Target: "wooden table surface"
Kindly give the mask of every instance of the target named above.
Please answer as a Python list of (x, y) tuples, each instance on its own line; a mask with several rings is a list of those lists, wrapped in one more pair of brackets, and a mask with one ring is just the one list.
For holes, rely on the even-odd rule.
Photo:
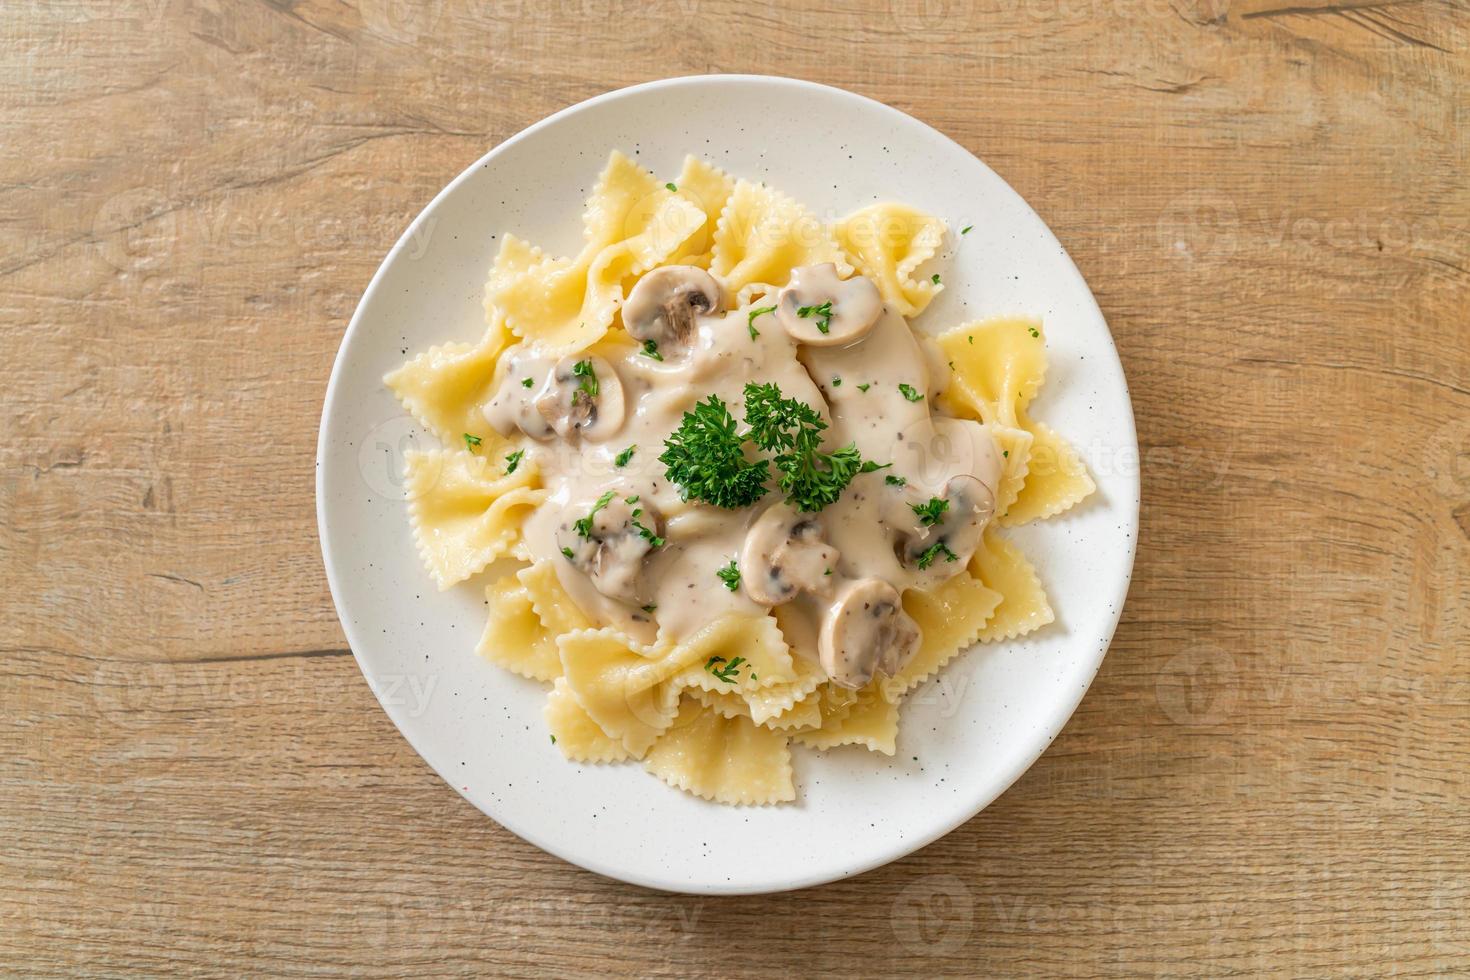
[[(847, 975), (1425, 974), (1470, 972), (1470, 153), (1470, 16), (1462, 0), (879, 0), (788, 9), (729, 0), (360, 0), (72, 0), (8, 4), (0, 30), (0, 316), (6, 377), (0, 389), (0, 973)], [(1108, 318), (1132, 386), (1143, 460), (1142, 531), (1132, 592), (1110, 654), (1084, 703), (1047, 754), (997, 803), (939, 843), (859, 879), (797, 893), (732, 900), (666, 895), (601, 879), (536, 850), (485, 818), (428, 770), (377, 705), (346, 647), (327, 591), (313, 515), (313, 454), (325, 383), (348, 316), (386, 249), (431, 195), (487, 149), (556, 109), (609, 89), (664, 76), (729, 70), (799, 75), (874, 96), (933, 124), (985, 159), (1039, 210), (1077, 261)]]

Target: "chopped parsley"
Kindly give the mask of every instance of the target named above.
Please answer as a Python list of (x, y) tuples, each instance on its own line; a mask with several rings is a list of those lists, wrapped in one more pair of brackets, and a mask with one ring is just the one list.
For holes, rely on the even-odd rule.
[(968, 344), (973, 345), (974, 341), (973, 335), (967, 335)]
[(796, 311), (800, 318), (810, 318), (815, 317), (817, 321), (816, 325), (820, 333), (825, 335), (829, 333), (832, 314), (832, 304), (830, 300), (819, 305), (803, 306)]
[(948, 548), (944, 541), (940, 540), (920, 554), (917, 558), (916, 565), (921, 570), (928, 569), (942, 553), (948, 561), (953, 562), (958, 560), (958, 556)]
[(551, 734), (550, 737), (551, 744), (556, 744), (556, 736), (553, 734)]
[(1034, 338), (1039, 338), (1040, 334), (1038, 329), (1033, 326), (1028, 328), (1030, 335)]
[(591, 538), (592, 521), (596, 514), (610, 502), (615, 495), (615, 491), (607, 491), (598, 498), (589, 512), (583, 517), (576, 520), (573, 525), (579, 536), (586, 538)]
[(696, 498), (723, 508), (736, 509), (751, 505), (766, 493), (765, 484), (769, 477), (769, 463), (764, 460), (752, 462), (746, 458), (743, 446), (744, 438), (737, 431), (736, 422), (725, 404), (718, 396), (712, 394), (684, 415), (679, 426), (664, 443), (664, 451), (658, 458), (665, 465), (668, 478), (678, 486), (684, 499)]
[(595, 399), (599, 392), (599, 386), (593, 365), (590, 360), (584, 359), (575, 364), (572, 371), (573, 375), (582, 379), (578, 386), (578, 391), (584, 393), (588, 399)]
[(531, 388), (534, 383), (534, 379), (527, 377), (521, 381), (521, 385), (525, 388)]
[(717, 570), (717, 575), (731, 592), (738, 591), (741, 581), (741, 575), (736, 560), (732, 558), (729, 564)]
[(674, 182), (669, 182), (665, 184), (666, 189), (672, 192), (677, 192), (677, 187)]
[(614, 465), (620, 468), (625, 466), (630, 461), (637, 449), (636, 444), (633, 444), (618, 453), (614, 459)]
[(642, 513), (641, 509), (635, 512), (630, 522), (632, 526), (643, 539), (649, 542), (650, 547), (654, 549), (662, 547), (665, 543), (665, 538), (656, 534), (649, 528), (643, 525), (637, 518)]
[(924, 504), (910, 504), (911, 508), (923, 526), (932, 526), (938, 523), (949, 506), (949, 501), (943, 498), (933, 497)]
[(506, 473), (509, 475), (515, 472), (526, 450), (522, 449), (508, 454), (505, 458), (507, 464)]
[(657, 606), (656, 604), (649, 604), (641, 607), (642, 611), (646, 613), (652, 614), (656, 610)]
[(733, 684), (739, 682), (739, 666), (745, 662), (744, 658), (737, 656), (727, 662), (725, 658), (716, 655), (709, 658), (705, 666), (706, 670), (721, 681)]
[(903, 477), (889, 474), (885, 476), (885, 483), (889, 485), (900, 487), (905, 486), (907, 482)]
[(903, 396), (910, 402), (915, 402), (922, 401), (925, 396), (917, 391), (914, 387), (906, 383), (900, 383), (898, 387)]
[(632, 504), (637, 503), (640, 498), (639, 495), (632, 495), (624, 498), (625, 503)]
[(868, 391), (871, 386), (871, 383), (865, 383), (857, 385), (859, 390), (865, 393)]
[(468, 450), (472, 452), (483, 443), (481, 438), (468, 433), (463, 433), (463, 439)]
[(893, 465), (891, 462), (886, 464), (878, 464), (874, 461), (870, 460), (865, 460), (859, 469), (859, 473), (867, 473), (891, 467)]
[(762, 315), (773, 312), (778, 308), (774, 306), (758, 308), (751, 310), (748, 314), (748, 329), (750, 337), (753, 340), (759, 336), (759, 332), (754, 326), (754, 319)]
[(1003, 457), (1008, 458), (1009, 452), (1008, 454), (1008, 450), (1003, 450)]
[(960, 231), (961, 235), (968, 234), (972, 229), (974, 225), (967, 225)]
[(941, 280), (941, 276), (937, 273), (932, 275), (931, 282), (936, 285), (940, 284)]
[(840, 387), (842, 384), (842, 378), (838, 376), (834, 376), (831, 381), (832, 387)]
[(560, 550), (563, 555), (569, 560), (574, 560), (574, 553), (570, 547), (563, 546)]
[(655, 340), (649, 339), (644, 341), (642, 345), (641, 354), (654, 360), (662, 362), (664, 359), (658, 349), (658, 345)]

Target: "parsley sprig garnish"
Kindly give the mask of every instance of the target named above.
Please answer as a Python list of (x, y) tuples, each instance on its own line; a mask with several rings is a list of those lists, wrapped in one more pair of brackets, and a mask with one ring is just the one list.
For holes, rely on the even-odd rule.
[(819, 305), (801, 306), (797, 311), (798, 317), (807, 318), (815, 317), (817, 321), (817, 327), (820, 333), (825, 334), (829, 333), (832, 314), (832, 304), (830, 300)]
[(637, 450), (636, 444), (632, 444), (627, 447), (616, 455), (614, 459), (614, 465), (620, 468), (625, 467)]
[(743, 448), (744, 439), (737, 431), (737, 424), (724, 402), (717, 396), (712, 394), (684, 415), (678, 428), (665, 442), (665, 450), (658, 458), (665, 465), (668, 478), (678, 486), (684, 499), (696, 498), (726, 509), (736, 509), (751, 505), (766, 493), (765, 484), (769, 477), (768, 461), (748, 461)]
[(864, 464), (854, 443), (828, 453), (820, 452), (821, 434), (827, 426), (815, 409), (797, 399), (785, 398), (777, 385), (748, 383), (745, 387), (746, 421), (750, 427), (749, 438), (760, 448), (774, 453), (780, 488), (800, 512), (818, 511), (836, 501)]
[(745, 662), (744, 658), (737, 656), (727, 662), (725, 658), (717, 655), (710, 657), (704, 668), (718, 679), (724, 682), (733, 684), (739, 682), (739, 666)]
[(736, 560), (732, 558), (729, 564), (717, 570), (717, 575), (731, 592), (739, 591), (741, 576)]
[(615, 491), (607, 491), (598, 498), (589, 512), (584, 517), (577, 519), (574, 523), (574, 527), (579, 536), (586, 538), (591, 538), (592, 522), (595, 515), (611, 501), (615, 495)]
[(507, 465), (506, 472), (508, 475), (514, 473), (518, 467), (520, 462), (524, 455), (525, 449), (520, 449), (508, 454), (505, 458)]
[(482, 438), (468, 433), (463, 433), (463, 439), (468, 450), (472, 452), (482, 444)]
[(828, 427), (816, 409), (797, 399), (784, 397), (776, 383), (747, 383), (744, 389), (746, 432), (742, 435), (724, 402), (713, 394), (685, 414), (679, 428), (670, 436), (659, 459), (685, 499), (695, 498), (730, 509), (748, 506), (764, 495), (770, 474), (768, 460), (748, 460), (743, 444), (747, 441), (773, 455), (779, 488), (800, 512), (819, 511), (837, 500), (856, 474), (884, 468), (876, 463), (864, 463), (854, 443), (828, 453), (821, 451), (822, 434)]
[(641, 354), (654, 360), (662, 362), (664, 359), (658, 348), (657, 342), (653, 339), (649, 339), (644, 341), (642, 345)]
[(901, 393), (908, 401), (913, 402), (922, 401), (925, 396), (912, 386), (906, 383), (899, 383), (898, 387)]
[(932, 526), (938, 523), (949, 506), (949, 500), (933, 496), (924, 504), (910, 504), (911, 508), (923, 526)]

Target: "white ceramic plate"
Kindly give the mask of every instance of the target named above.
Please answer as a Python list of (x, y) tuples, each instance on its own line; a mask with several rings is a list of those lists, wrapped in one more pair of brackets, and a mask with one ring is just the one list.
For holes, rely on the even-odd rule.
[[(376, 273), (346, 332), (328, 387), (318, 449), (318, 521), (328, 577), (345, 632), (367, 680), (404, 736), (445, 780), (487, 814), (531, 843), (600, 874), (661, 889), (705, 893), (750, 893), (808, 886), (856, 874), (905, 855), (955, 828), (995, 799), (1040, 755), (1070, 716), (1099, 667), (1121, 612), (1133, 560), (1138, 510), (1137, 443), (1125, 380), (1105, 322), (1083, 278), (1044, 223), (1008, 185), (967, 151), (934, 129), (885, 105), (833, 88), (773, 77), (709, 76), (660, 81), (610, 93), (561, 111), (500, 145), (459, 176), (419, 215)], [(550, 743), (541, 716), (543, 688), (481, 660), (473, 650), (484, 620), (483, 589), (475, 580), (440, 594), (422, 567), (412, 542), (399, 482), (404, 449), (435, 442), (405, 417), (380, 378), (411, 354), (446, 340), (475, 341), (483, 334), (482, 283), (501, 234), (511, 231), (562, 255), (576, 250), (584, 199), (613, 147), (672, 179), (685, 153), (701, 154), (736, 176), (764, 180), (830, 219), (878, 199), (894, 199), (939, 214), (950, 226), (952, 257), (942, 271), (946, 289), (917, 323), (930, 330), (996, 314), (1027, 313), (1045, 318), (1051, 369), (1034, 411), (1079, 448), (1098, 482), (1098, 493), (1071, 513), (1012, 533), (1036, 567), (1058, 616), (1056, 623), (1019, 642), (980, 647), (957, 659), (905, 702), (895, 758), (853, 747), (820, 754), (795, 746), (796, 803), (768, 808), (724, 808), (676, 791), (632, 764), (602, 767), (571, 764)]]

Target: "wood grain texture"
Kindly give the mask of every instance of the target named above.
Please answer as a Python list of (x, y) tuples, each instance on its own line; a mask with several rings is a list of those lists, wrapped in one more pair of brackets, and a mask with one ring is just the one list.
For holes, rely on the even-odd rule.
[[(1449, 974), (1470, 972), (1470, 164), (1470, 15), (1460, 0), (866, 0), (779, 8), (728, 0), (421, 0), (75, 0), (9, 4), (0, 25), (0, 332), (7, 371), (0, 398), (0, 973), (640, 975), (866, 975)], [(1133, 590), (1111, 653), (1082, 707), (1044, 758), (988, 811), (917, 855), (855, 880), (793, 894), (722, 900), (661, 895), (601, 879), (539, 852), (483, 817), (430, 773), (381, 712), (344, 646), (318, 556), (313, 510), (313, 449), (325, 382), (346, 320), (379, 260), (414, 213), (482, 151), (560, 107), (622, 85), (674, 74), (749, 70), (807, 77), (876, 97), (932, 123), (984, 158), (1042, 213), (1078, 262), (1108, 317), (1132, 385), (1143, 458), (1143, 525)]]

